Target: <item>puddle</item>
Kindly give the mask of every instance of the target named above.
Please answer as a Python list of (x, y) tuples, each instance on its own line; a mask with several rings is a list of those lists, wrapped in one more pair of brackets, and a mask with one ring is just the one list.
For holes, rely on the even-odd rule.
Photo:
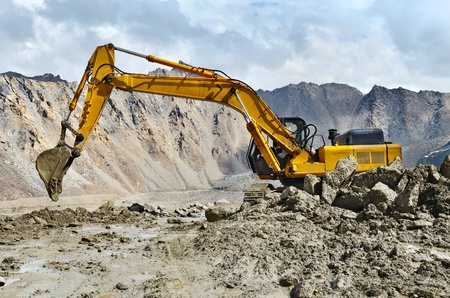
[(4, 285), (5, 287), (11, 284), (14, 284), (12, 283), (22, 280), (19, 278), (5, 278), (5, 283)]
[(78, 233), (82, 232), (91, 233), (96, 233), (107, 232), (111, 230), (105, 228), (92, 226), (93, 227), (88, 226), (87, 227), (83, 227), (82, 229), (78, 231)]
[(131, 275), (130, 277), (133, 281), (142, 282), (148, 280), (155, 279), (156, 277), (156, 275), (152, 274), (134, 274), (136, 275)]
[(435, 259), (440, 261), (444, 260), (446, 261), (450, 261), (450, 252), (447, 250), (442, 248), (436, 247), (434, 247), (430, 249), (430, 253)]
[(31, 262), (23, 264), (20, 267), (19, 273), (23, 273), (46, 272), (51, 272), (53, 271), (42, 266), (48, 261), (40, 260), (36, 260)]
[(408, 253), (415, 253), (420, 250), (420, 248), (412, 244), (404, 244), (404, 248), (407, 254)]
[[(446, 249), (438, 247), (433, 247), (429, 249), (421, 248), (417, 246), (412, 244), (408, 244), (404, 243), (404, 246), (406, 253), (413, 254), (420, 254), (422, 262), (423, 260), (434, 261), (446, 261), (450, 262), (450, 253), (448, 249)], [(422, 263), (421, 261), (414, 261), (410, 263), (413, 268), (419, 268)]]
[[(146, 229), (140, 228), (133, 226), (122, 226), (114, 225), (109, 228), (95, 227), (96, 226), (90, 227), (83, 227), (80, 231), (89, 234), (109, 233), (116, 232), (121, 236), (125, 236), (134, 239), (139, 239), (146, 240), (151, 239), (157, 237), (160, 233), (161, 228), (154, 228)], [(80, 232), (77, 233), (80, 234)]]

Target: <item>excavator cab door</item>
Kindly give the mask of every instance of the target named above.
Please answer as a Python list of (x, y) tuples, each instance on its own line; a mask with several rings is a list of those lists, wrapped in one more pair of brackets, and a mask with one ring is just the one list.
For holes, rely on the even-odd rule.
[(304, 119), (299, 117), (284, 117), (280, 118), (281, 123), (287, 128), (289, 129), (299, 143), (302, 144), (306, 138), (307, 137), (305, 134), (305, 129), (303, 128), (307, 127), (306, 123)]
[[(269, 167), (264, 159), (261, 154), (254, 140), (251, 138), (247, 152), (247, 160), (250, 167), (254, 173), (258, 175), (262, 179), (272, 179), (276, 173)], [(293, 134), (299, 143), (303, 143), (306, 137), (304, 127), (306, 127), (306, 122), (302, 118), (298, 117), (280, 117), (279, 119), (282, 124)], [(288, 156), (286, 152), (280, 148), (273, 148), (276, 156), (280, 164), (281, 168), (285, 167), (288, 161)], [(269, 143), (272, 143), (272, 140), (268, 140)]]

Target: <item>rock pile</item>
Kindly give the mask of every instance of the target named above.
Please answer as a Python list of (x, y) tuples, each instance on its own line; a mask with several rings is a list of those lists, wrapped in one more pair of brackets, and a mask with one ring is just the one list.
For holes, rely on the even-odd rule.
[(403, 169), (401, 159), (396, 159), (391, 165), (379, 167), (362, 173), (356, 173), (357, 163), (354, 157), (350, 156), (339, 161), (334, 171), (327, 173), (322, 179), (311, 174), (305, 177), (303, 191), (291, 186), (280, 193), (274, 192), (266, 196), (264, 200), (254, 201), (255, 205), (264, 204), (284, 206), (287, 210), (304, 212), (318, 207), (323, 204), (350, 210), (358, 214), (363, 219), (369, 219), (389, 215), (396, 217), (413, 217), (419, 213), (427, 213), (436, 218), (441, 217), (445, 218), (450, 215), (450, 155), (446, 158), (439, 169), (433, 165), (419, 165), (414, 170)]
[(450, 296), (449, 279), (447, 275), (449, 266), (450, 196), (450, 157), (447, 157), (439, 169), (430, 165), (421, 165), (412, 170), (403, 169), (401, 161), (397, 160), (389, 166), (355, 174), (356, 162), (350, 157), (340, 161), (335, 170), (322, 178), (307, 176), (303, 190), (290, 186), (281, 193), (275, 191), (267, 194), (265, 198), (245, 203), (238, 212), (230, 213), (226, 219), (213, 222), (196, 239), (196, 247), (204, 253), (217, 258), (215, 276), (226, 288), (238, 289), (246, 294), (256, 292), (275, 296), (277, 287), (286, 288), (291, 297), (444, 297)]

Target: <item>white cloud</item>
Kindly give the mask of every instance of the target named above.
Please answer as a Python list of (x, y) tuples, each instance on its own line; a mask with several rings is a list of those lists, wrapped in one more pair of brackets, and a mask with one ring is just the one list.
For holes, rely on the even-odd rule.
[[(298, 1), (265, 0), (221, 0), (211, 1), (189, 0), (105, 0), (101, 1), (37, 0), (30, 1), (0, 0), (0, 26), (6, 30), (0, 31), (2, 59), (0, 72), (11, 70), (30, 75), (51, 72), (71, 81), (79, 79), (87, 61), (96, 46), (111, 42), (119, 46), (143, 53), (152, 54), (175, 61), (182, 60), (195, 65), (222, 70), (232, 76), (245, 81), (254, 87), (268, 90), (303, 81), (318, 83), (338, 82), (349, 84), (367, 93), (374, 84), (394, 88), (400, 86), (414, 90), (429, 89), (440, 91), (450, 91), (449, 65), (450, 61), (450, 21), (446, 16), (450, 3), (444, 0), (427, 2), (416, 0), (351, 0)], [(125, 71), (147, 72), (157, 67), (135, 58), (125, 59), (121, 60)]]
[(42, 0), (12, 0), (13, 4), (18, 7), (33, 11), (37, 9), (40, 9), (45, 8), (44, 2), (46, 1)]

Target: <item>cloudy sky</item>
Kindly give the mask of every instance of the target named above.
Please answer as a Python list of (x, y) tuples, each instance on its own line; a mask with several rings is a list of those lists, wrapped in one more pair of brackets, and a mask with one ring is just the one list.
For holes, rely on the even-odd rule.
[[(444, 0), (213, 0), (0, 0), (0, 72), (13, 71), (32, 76), (48, 73), (58, 74), (67, 81), (78, 81), (95, 46), (111, 43), (141, 53), (154, 55), (176, 61), (181, 60), (193, 65), (222, 70), (232, 77), (245, 81), (255, 89), (269, 90), (304, 81), (319, 84), (334, 82), (347, 84), (367, 93), (375, 84), (391, 88), (403, 87), (414, 91), (427, 90), (450, 92), (450, 1)], [(117, 55), (117, 66), (128, 72), (147, 72), (159, 67), (138, 58)]]

